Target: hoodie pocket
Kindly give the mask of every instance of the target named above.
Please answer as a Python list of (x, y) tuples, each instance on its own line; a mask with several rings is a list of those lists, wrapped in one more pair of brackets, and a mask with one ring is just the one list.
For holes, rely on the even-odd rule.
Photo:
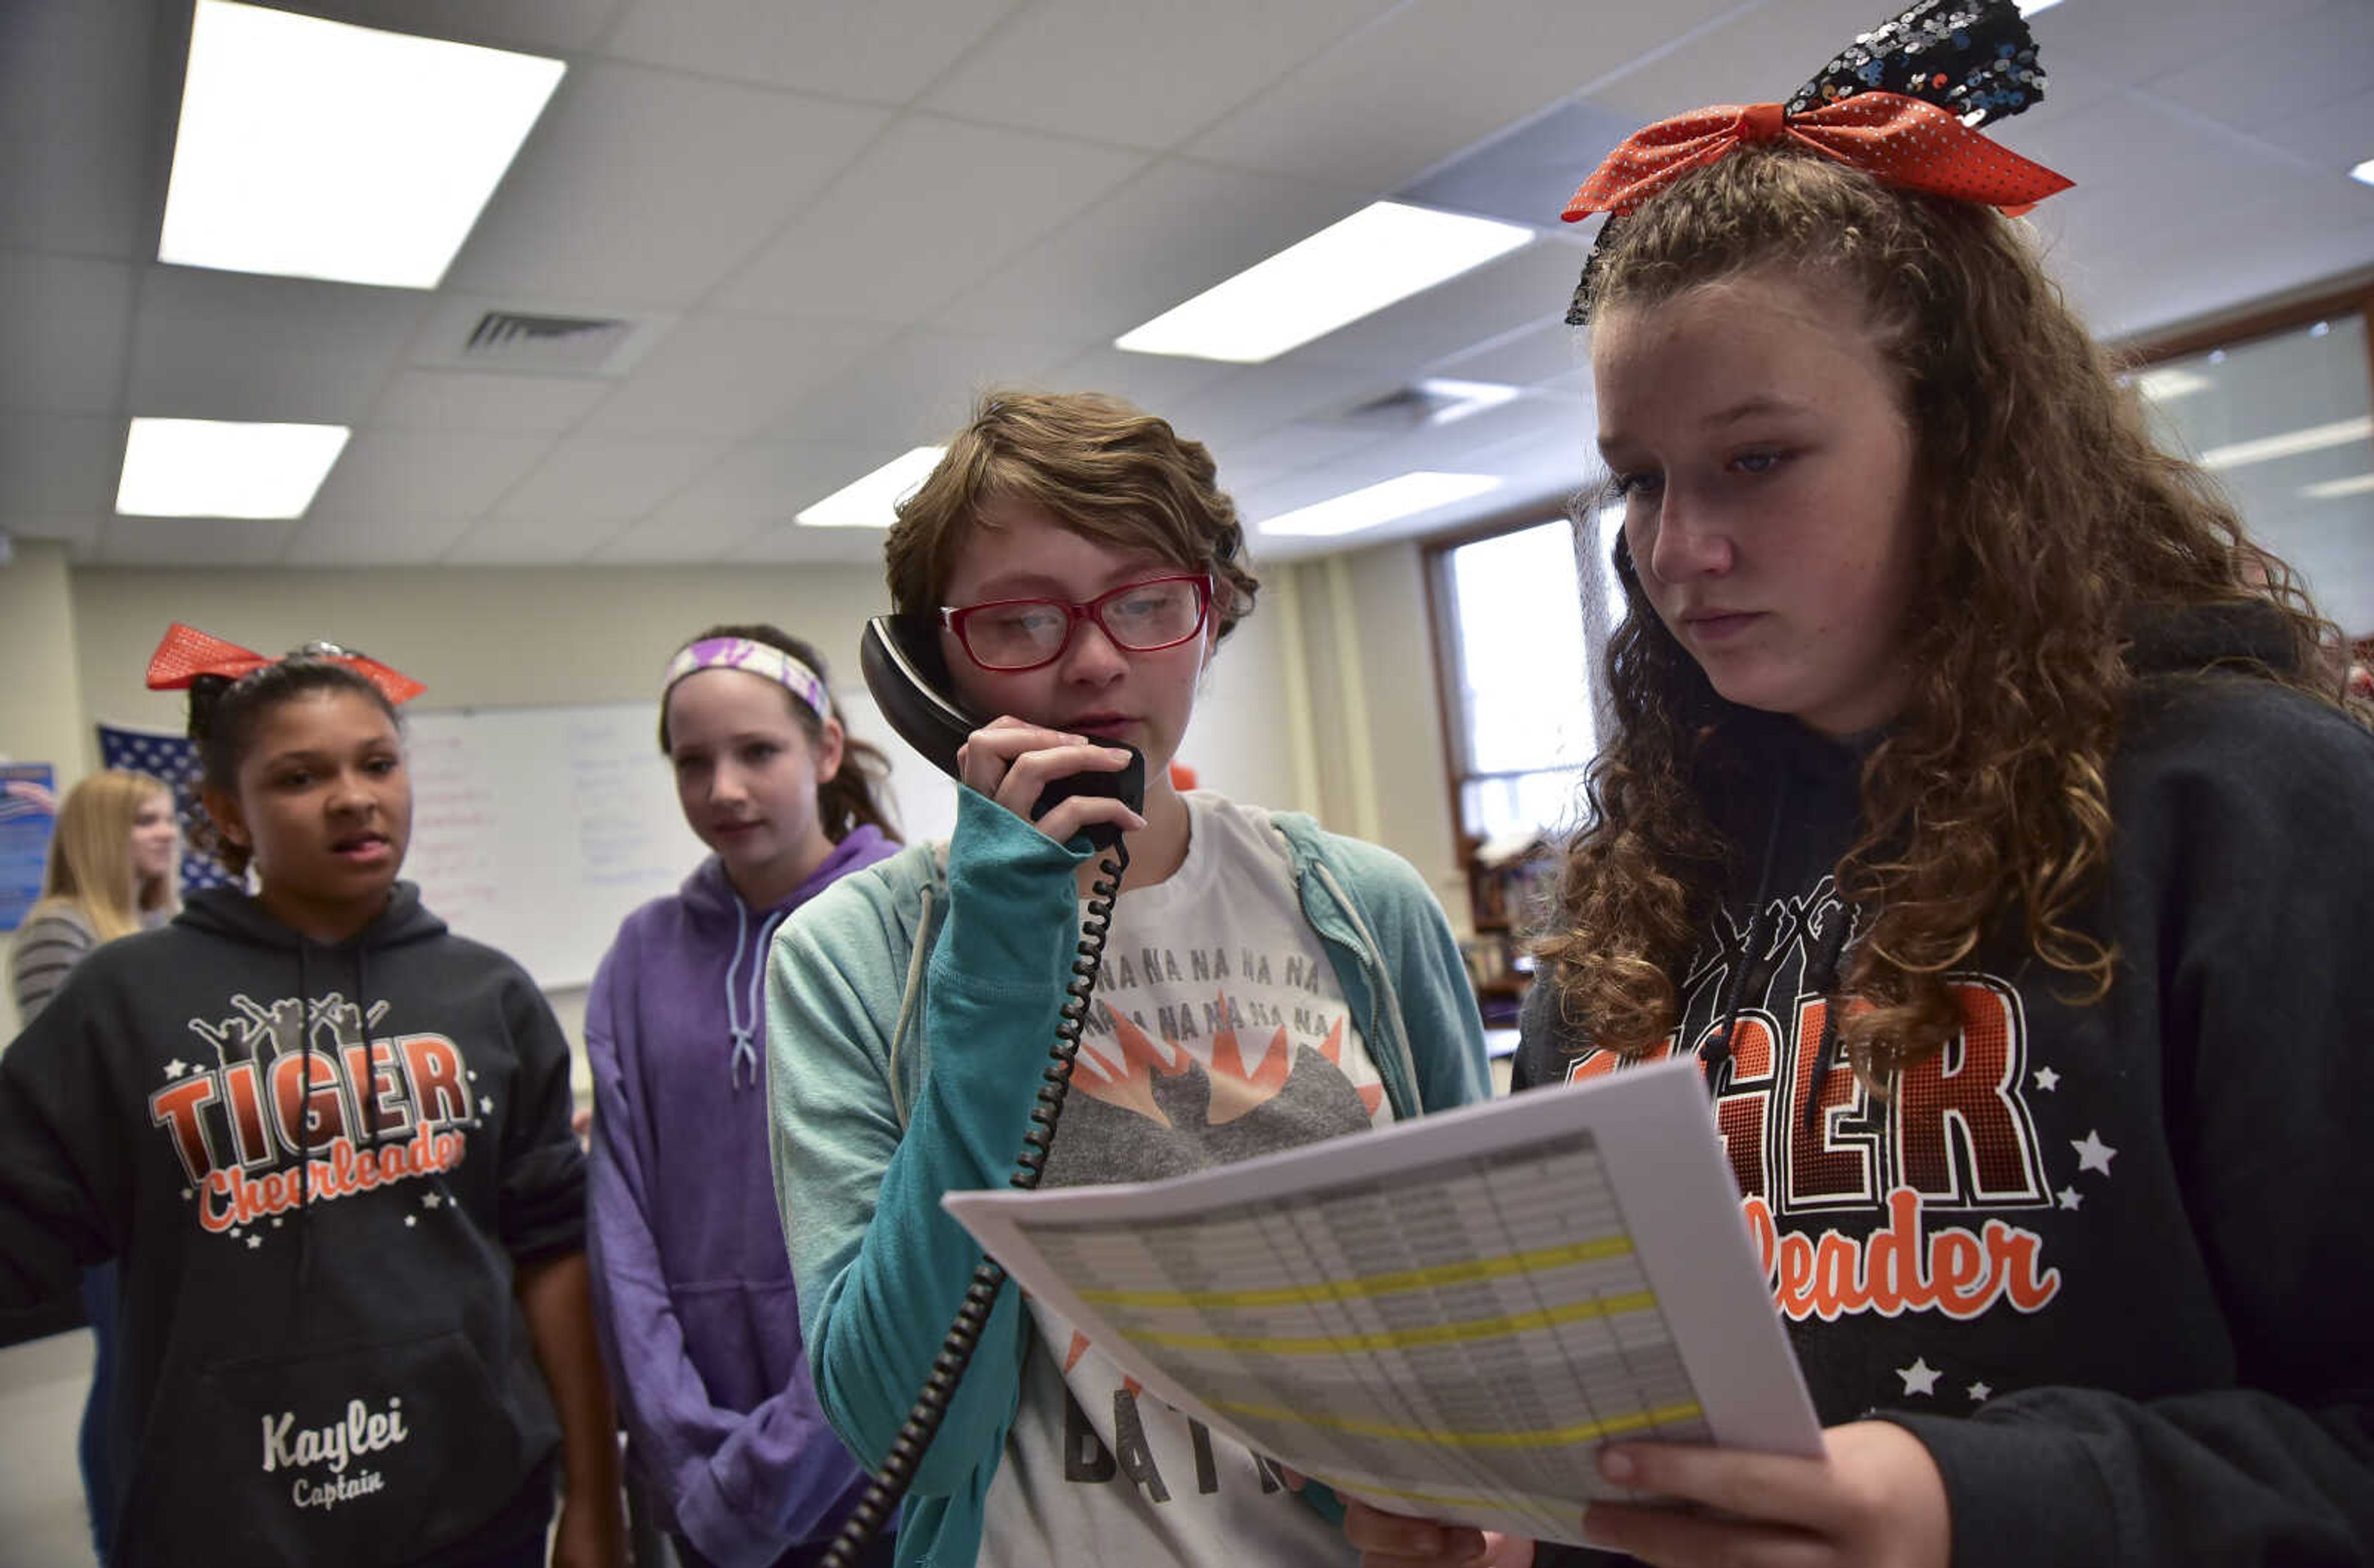
[(499, 1380), (463, 1332), (451, 1331), (412, 1340), (215, 1363), (160, 1396), (140, 1445), (118, 1561), (129, 1564), (349, 1564), (364, 1568), (405, 1562), (466, 1538), (513, 1499), (537, 1460)]

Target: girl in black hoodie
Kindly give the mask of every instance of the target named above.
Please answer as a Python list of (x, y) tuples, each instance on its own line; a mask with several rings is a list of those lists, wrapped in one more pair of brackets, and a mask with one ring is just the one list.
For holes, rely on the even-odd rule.
[[(2361, 1117), (2373, 1108), (2374, 739), (2343, 712), (2321, 652), (2338, 644), (2200, 471), (2157, 451), (2138, 409), (2003, 215), (2066, 183), (1969, 129), (2043, 86), (2013, 5), (1926, 3), (1858, 42), (1787, 105), (1699, 111), (1631, 137), (1586, 185), (1569, 213), (1613, 212), (1583, 281), (1603, 451), (1625, 520), (1613, 561), (1629, 604), (1605, 671), (1618, 728), (1591, 772), (1588, 824), (1569, 848), (1515, 1068), (1519, 1087), (1553, 1085), (1685, 1052), (1701, 1061), (1751, 1232), (1828, 1434), (1822, 1460), (1640, 1441), (1603, 1451), (1608, 1483), (1696, 1510), (1610, 1500), (1582, 1516), (1582, 1534), (1654, 1564), (2097, 1565), (2367, 1562), (2374, 1557), (2374, 1183)], [(1383, 1562), (1532, 1554), (1354, 1507), (1351, 1530)]]
[(569, 1048), (539, 991), (512, 961), (450, 932), (396, 877), (408, 840), (412, 802), (394, 706), (420, 689), (391, 670), (324, 644), (271, 661), (176, 626), (151, 663), (151, 686), (189, 685), (213, 842), (232, 871), (256, 872), (257, 891), (204, 890), (170, 926), (100, 949), (0, 1060), (0, 1321), (68, 1290), (81, 1267), (113, 1257), (123, 1269), (119, 1380), (109, 1425), (117, 1447), (116, 1566), (313, 1564), (510, 1568), (544, 1562), (557, 1447), (569, 1482), (552, 1561), (597, 1568), (624, 1562), (611, 1412), (591, 1326), (583, 1247), (582, 1156), (570, 1129)]

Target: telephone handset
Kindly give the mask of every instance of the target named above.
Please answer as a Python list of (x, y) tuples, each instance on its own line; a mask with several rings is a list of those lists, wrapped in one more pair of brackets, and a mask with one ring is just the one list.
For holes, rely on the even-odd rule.
[[(912, 1409), (874, 1479), (822, 1559), (822, 1568), (853, 1568), (903, 1497), (953, 1398), (1006, 1277), (1002, 1266), (983, 1256)], [(861, 639), (860, 670), (886, 721), (917, 752), (951, 777), (958, 775), (957, 751), (983, 722), (954, 700), (935, 635), (892, 615), (871, 618)], [(1057, 1027), (1010, 1185), (1027, 1190), (1037, 1186), (1055, 1133), (1097, 980), (1111, 914), (1130, 856), (1118, 826), (1097, 823), (1082, 830), (1101, 854)], [(1130, 765), (1116, 773), (1082, 773), (1050, 784), (1033, 806), (1034, 821), (1062, 800), (1075, 794), (1114, 795), (1142, 813), (1146, 759), (1132, 746)]]
[[(950, 683), (935, 633), (919, 629), (912, 621), (892, 614), (870, 618), (860, 643), (860, 666), (866, 685), (889, 726), (924, 758), (953, 778), (958, 775), (957, 751), (971, 733), (988, 721), (965, 709), (950, 694)], [(1112, 796), (1142, 813), (1145, 789), (1145, 758), (1126, 743), (1101, 743), (1130, 751), (1131, 764), (1117, 772), (1085, 772), (1052, 782), (1034, 803), (1031, 818), (1040, 818), (1062, 800), (1079, 795)], [(1091, 824), (1082, 831), (1099, 851), (1118, 848), (1121, 829), (1110, 824)]]

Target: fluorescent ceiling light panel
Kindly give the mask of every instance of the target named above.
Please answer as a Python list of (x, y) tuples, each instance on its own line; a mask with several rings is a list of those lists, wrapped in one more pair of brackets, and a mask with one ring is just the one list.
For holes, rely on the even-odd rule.
[(1260, 363), (1517, 249), (1535, 239), (1531, 228), (1381, 201), (1316, 233), (1116, 339), (1115, 347), (1127, 351), (1240, 363)]
[(1334, 536), (1353, 532), (1485, 493), (1504, 483), (1498, 475), (1419, 471), (1411, 473), (1266, 520), (1258, 526), (1263, 535)]
[(2061, 0), (2021, 0), (2018, 8), (2022, 18), (2030, 18), (2061, 3)]
[(424, 289), (437, 287), (567, 67), (558, 60), (347, 25), (221, 0), (198, 0), (159, 256), (168, 263)]
[(293, 520), (303, 515), (351, 433), (347, 427), (135, 417), (131, 422), (115, 509), (120, 515)]
[(2361, 416), (2275, 436), (2213, 448), (2202, 454), (2201, 462), (2204, 467), (2223, 470), (2296, 456), (2349, 443), (2374, 439), (2374, 416)]
[(888, 528), (896, 521), (895, 508), (922, 486), (944, 456), (944, 447), (917, 447), (796, 514), (796, 522), (812, 527), (843, 527)]
[(2374, 159), (2368, 159), (2355, 166), (2351, 171), (2352, 179), (2374, 186)]
[(2299, 493), (2303, 497), (2319, 500), (2342, 498), (2358, 495), (2374, 494), (2374, 472), (2349, 478), (2311, 485), (2303, 487)]

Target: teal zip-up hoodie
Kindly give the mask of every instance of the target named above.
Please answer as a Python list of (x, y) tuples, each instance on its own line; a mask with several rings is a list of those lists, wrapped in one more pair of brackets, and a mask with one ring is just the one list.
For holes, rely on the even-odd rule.
[[(955, 848), (919, 847), (846, 878), (798, 911), (778, 934), (769, 970), (769, 1079), (775, 1179), (817, 1391), (830, 1423), (864, 1465), (879, 1466), (923, 1383), (981, 1253), (940, 1205), (942, 1194), (1005, 1186), (1029, 1120), (1079, 934), (1075, 870), (1086, 858), (969, 789), (962, 791)], [(1326, 832), (1306, 816), (1275, 813), (1302, 912), (1325, 949), (1399, 1119), (1484, 1100), (1490, 1094), (1480, 1020), (1452, 933), (1417, 872), (1391, 851)], [(961, 1568), (976, 1559), (987, 1497), (1016, 1412), (1030, 1328), (1016, 1291), (1005, 1289), (910, 1494), (899, 1530), (899, 1568)], [(1314, 1486), (1305, 1496), (1330, 1514), (1334, 1501)]]

